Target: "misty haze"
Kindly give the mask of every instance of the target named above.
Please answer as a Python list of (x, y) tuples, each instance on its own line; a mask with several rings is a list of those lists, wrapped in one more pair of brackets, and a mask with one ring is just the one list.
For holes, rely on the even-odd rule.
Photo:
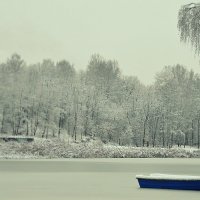
[(198, 192), (140, 189), (135, 177), (138, 174), (163, 173), (181, 175), (199, 175), (198, 169), (200, 153), (200, 66), (199, 62), (200, 46), (200, 2), (196, 1), (193, 3), (188, 0), (177, 0), (172, 2), (156, 0), (147, 1), (131, 0), (83, 0), (57, 0), (14, 1), (8, 0), (0, 0), (0, 111), (0, 188), (3, 188), (0, 198), (5, 200), (25, 199), (131, 199), (135, 197), (139, 199), (158, 199), (167, 197), (173, 193), (173, 199), (197, 199)]

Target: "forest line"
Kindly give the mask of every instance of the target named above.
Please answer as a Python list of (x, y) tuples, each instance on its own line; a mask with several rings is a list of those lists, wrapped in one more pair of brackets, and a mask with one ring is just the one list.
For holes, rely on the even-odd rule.
[(17, 54), (13, 54), (6, 62), (0, 64), (0, 129), (1, 135), (28, 135), (45, 138), (62, 137), (66, 135), (70, 136), (75, 141), (80, 141), (86, 138), (99, 138), (102, 142), (122, 145), (158, 147), (168, 147), (186, 145), (200, 147), (200, 75), (192, 71), (181, 65), (167, 66), (156, 74), (154, 84), (147, 86), (141, 83), (137, 77), (131, 76), (123, 76), (117, 61), (111, 60), (107, 60), (96, 54), (92, 56), (85, 71), (77, 71), (72, 64), (65, 60), (55, 62), (49, 59), (44, 60), (40, 63), (32, 65), (27, 65), (23, 59)]

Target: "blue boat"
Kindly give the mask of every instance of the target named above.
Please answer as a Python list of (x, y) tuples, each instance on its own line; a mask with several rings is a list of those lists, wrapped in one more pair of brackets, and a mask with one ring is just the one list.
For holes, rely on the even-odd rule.
[(177, 175), (159, 174), (151, 174), (147, 176), (143, 175), (137, 175), (136, 178), (138, 181), (141, 188), (147, 188), (166, 189), (187, 190), (200, 190), (200, 176), (195, 176)]

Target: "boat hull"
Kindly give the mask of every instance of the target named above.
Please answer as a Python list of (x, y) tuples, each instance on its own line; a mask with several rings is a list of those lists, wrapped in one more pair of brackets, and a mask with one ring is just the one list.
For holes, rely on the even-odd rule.
[(138, 178), (138, 181), (141, 188), (149, 188), (164, 189), (168, 189), (185, 190), (200, 190), (200, 180), (166, 180), (150, 179), (146, 179)]

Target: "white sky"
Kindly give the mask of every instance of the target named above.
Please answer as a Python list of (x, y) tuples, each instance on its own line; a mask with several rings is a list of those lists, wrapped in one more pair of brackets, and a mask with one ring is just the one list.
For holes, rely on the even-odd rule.
[[(65, 59), (74, 64), (76, 69), (85, 69), (92, 53), (98, 53), (108, 59), (114, 59), (118, 61), (123, 74), (137, 76), (143, 83), (148, 84), (153, 82), (156, 72), (158, 72), (166, 65), (182, 64), (200, 73), (199, 57), (195, 56), (190, 46), (180, 43), (177, 27), (177, 17), (180, 6), (191, 2), (190, 0), (0, 0), (0, 62), (5, 61), (12, 53), (17, 52), (29, 63), (39, 62), (46, 58), (50, 58), (56, 61), (61, 59)], [(200, 2), (194, 0), (192, 2)]]

